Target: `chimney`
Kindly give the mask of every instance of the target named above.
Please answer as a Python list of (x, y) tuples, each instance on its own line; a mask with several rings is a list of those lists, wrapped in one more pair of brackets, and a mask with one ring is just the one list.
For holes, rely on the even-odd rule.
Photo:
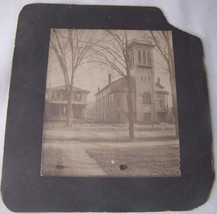
[(157, 78), (157, 83), (160, 84), (160, 78)]
[(111, 83), (111, 74), (108, 74), (108, 82), (110, 86)]

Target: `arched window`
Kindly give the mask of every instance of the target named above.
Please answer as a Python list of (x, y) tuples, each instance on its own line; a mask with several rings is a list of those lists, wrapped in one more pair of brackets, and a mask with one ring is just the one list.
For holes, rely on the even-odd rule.
[(138, 63), (141, 64), (142, 62), (142, 56), (140, 48), (138, 51)]
[(143, 63), (142, 64), (146, 65), (147, 64), (146, 55), (146, 50), (143, 50)]
[(146, 91), (143, 95), (143, 104), (150, 104), (151, 102), (151, 94), (147, 92)]

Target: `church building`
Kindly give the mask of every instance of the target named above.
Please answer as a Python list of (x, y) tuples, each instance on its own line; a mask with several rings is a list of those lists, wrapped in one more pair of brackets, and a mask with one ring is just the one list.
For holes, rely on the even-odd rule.
[[(153, 50), (154, 46), (149, 44), (134, 41), (129, 44), (129, 53), (131, 70), (132, 86), (133, 95), (132, 96), (133, 101), (134, 121), (138, 123), (150, 123), (165, 122), (169, 120), (168, 105), (168, 97), (169, 93), (165, 90), (159, 78), (155, 79), (154, 67), (153, 62)], [(126, 76), (112, 82), (110, 73), (108, 79), (108, 83), (103, 89), (98, 89), (98, 92), (95, 94), (96, 98), (96, 119), (98, 122), (113, 123), (128, 123), (128, 117), (127, 94), (128, 93)]]

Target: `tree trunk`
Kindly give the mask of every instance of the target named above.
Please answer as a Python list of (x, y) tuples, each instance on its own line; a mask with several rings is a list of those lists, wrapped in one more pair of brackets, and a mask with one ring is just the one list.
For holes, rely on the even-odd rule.
[(74, 69), (72, 69), (71, 80), (71, 84), (69, 84), (67, 88), (69, 89), (67, 89), (68, 93), (67, 91), (68, 96), (66, 97), (68, 97), (67, 102), (67, 121), (66, 119), (67, 124), (66, 124), (68, 128), (72, 127), (73, 115), (72, 99), (73, 86), (74, 84)]
[(169, 80), (171, 85), (172, 97), (172, 111), (175, 121), (175, 133), (177, 139), (179, 135), (178, 124), (178, 120), (177, 101), (176, 84), (175, 79), (175, 73), (174, 56), (173, 49), (171, 43), (170, 44), (171, 35), (172, 34), (167, 31), (160, 31), (162, 32), (158, 34), (162, 36), (160, 37), (163, 38), (166, 44), (166, 49), (162, 46), (153, 32), (154, 31), (150, 31), (153, 39), (157, 48), (167, 64), (169, 74), (170, 78)]
[(127, 83), (128, 91), (127, 98), (128, 110), (128, 114), (129, 130), (129, 142), (134, 142), (134, 121), (133, 106), (132, 91), (132, 87), (130, 75), (127, 75)]
[(178, 116), (178, 112), (176, 107), (173, 106), (172, 110), (173, 112), (173, 114), (175, 118), (175, 137), (178, 138), (179, 136), (178, 119), (177, 121)]
[(73, 116), (72, 111), (71, 98), (72, 100), (71, 95), (71, 91), (70, 90), (66, 93), (68, 94), (67, 99), (67, 112), (66, 125), (68, 128), (72, 127), (72, 118)]
[(164, 34), (165, 36), (164, 37), (167, 44), (168, 52), (168, 58), (167, 60), (168, 66), (170, 77), (170, 82), (172, 90), (172, 100), (173, 104), (172, 106), (172, 110), (175, 120), (175, 135), (177, 139), (179, 136), (178, 118), (177, 101), (177, 93), (176, 86), (175, 73), (175, 69), (174, 58), (173, 49), (170, 44), (169, 38), (169, 34), (167, 33), (168, 34)]
[[(170, 77), (170, 81), (172, 90), (171, 89), (172, 93), (172, 111), (175, 121), (175, 135), (177, 139), (179, 136), (178, 122), (178, 118), (177, 103), (177, 99), (175, 82), (175, 78), (173, 77)], [(172, 74), (170, 75), (172, 76)]]

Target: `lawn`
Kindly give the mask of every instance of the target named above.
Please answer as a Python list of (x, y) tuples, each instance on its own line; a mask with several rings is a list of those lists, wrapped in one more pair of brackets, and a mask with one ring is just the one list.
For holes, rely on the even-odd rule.
[(94, 159), (101, 168), (105, 171), (108, 176), (150, 176), (159, 177), (176, 176), (180, 176), (180, 162), (179, 149), (178, 145), (152, 145), (154, 146), (131, 147), (117, 147), (115, 148), (106, 146), (106, 147), (91, 148), (86, 150), (90, 157)]

